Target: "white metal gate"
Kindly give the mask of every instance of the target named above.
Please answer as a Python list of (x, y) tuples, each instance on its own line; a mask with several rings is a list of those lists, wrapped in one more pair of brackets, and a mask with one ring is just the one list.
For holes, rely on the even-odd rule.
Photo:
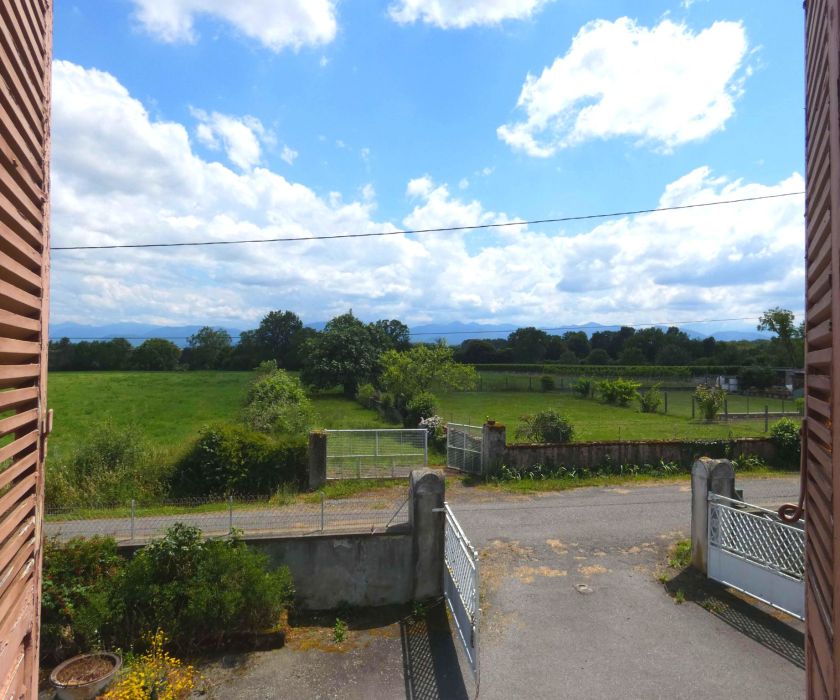
[(804, 521), (792, 526), (781, 522), (775, 512), (715, 494), (710, 494), (708, 506), (708, 577), (747, 594), (796, 617), (804, 620), (804, 550), (805, 544)]
[(426, 467), (428, 463), (428, 432), (424, 429), (362, 429), (358, 430), (327, 430), (327, 464), (326, 475), (327, 479), (350, 479), (407, 477), (412, 470)]
[(444, 593), (466, 655), (477, 684), (479, 679), (479, 560), (477, 552), (468, 540), (448, 504), (445, 504), (445, 552)]
[(482, 474), (482, 427), (451, 423), (447, 423), (447, 467), (474, 474)]

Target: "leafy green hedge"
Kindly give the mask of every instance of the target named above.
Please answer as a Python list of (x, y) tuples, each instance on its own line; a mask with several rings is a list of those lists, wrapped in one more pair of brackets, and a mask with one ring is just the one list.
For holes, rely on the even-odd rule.
[(273, 437), (236, 425), (221, 425), (205, 428), (199, 438), (176, 464), (172, 479), (171, 494), (178, 497), (270, 494), (283, 485), (302, 485), (307, 479), (307, 442), (305, 437)]
[(499, 372), (545, 374), (564, 376), (618, 377), (618, 376), (635, 378), (644, 377), (689, 379), (698, 375), (736, 375), (741, 368), (737, 366), (665, 366), (643, 365), (639, 366), (603, 365), (566, 365), (550, 363), (546, 364), (531, 364), (513, 363), (509, 364), (495, 363), (473, 365), (478, 372)]

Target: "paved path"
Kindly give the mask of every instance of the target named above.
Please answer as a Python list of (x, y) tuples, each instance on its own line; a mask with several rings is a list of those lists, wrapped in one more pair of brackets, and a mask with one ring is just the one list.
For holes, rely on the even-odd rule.
[[(676, 605), (656, 576), (672, 541), (689, 535), (689, 484), (682, 483), (629, 488), (582, 489), (515, 502), (477, 503), (455, 497), (451, 506), (481, 554), (483, 619), (481, 696), (483, 700), (517, 698), (720, 698), (746, 693), (749, 697), (792, 698), (803, 696), (804, 682), (801, 624), (786, 617), (784, 624), (774, 615), (725, 594), (714, 596), (713, 613), (692, 602)], [(738, 479), (747, 501), (770, 506), (796, 499), (797, 480), (786, 479)], [(575, 584), (586, 584), (591, 592), (579, 593)]]

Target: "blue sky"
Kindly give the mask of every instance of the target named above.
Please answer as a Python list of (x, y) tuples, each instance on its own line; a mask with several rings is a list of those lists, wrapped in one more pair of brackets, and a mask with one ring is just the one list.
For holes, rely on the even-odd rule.
[[(57, 4), (55, 27), (53, 244), (63, 245), (318, 235), (533, 219), (784, 193), (803, 189), (803, 21), (801, 4), (715, 1), (451, 0), (243, 0), (234, 7), (222, 0), (79, 0)], [(397, 316), (414, 323), (457, 320), (547, 325), (593, 321), (611, 323), (746, 317), (778, 303), (800, 313), (802, 289), (802, 198), (794, 197), (736, 206), (508, 231), (174, 252), (110, 251), (54, 254), (53, 321), (248, 324), (272, 308), (290, 308), (311, 322), (351, 308), (365, 318)]]

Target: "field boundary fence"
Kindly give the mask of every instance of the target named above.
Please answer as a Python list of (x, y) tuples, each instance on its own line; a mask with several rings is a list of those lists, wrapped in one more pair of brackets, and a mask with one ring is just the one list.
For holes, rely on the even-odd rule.
[(141, 504), (134, 500), (126, 503), (83, 507), (48, 507), (45, 512), (44, 530), (46, 537), (64, 541), (77, 537), (112, 537), (121, 544), (144, 544), (163, 537), (167, 529), (178, 523), (198, 527), (206, 537), (226, 537), (235, 532), (246, 539), (345, 533), (349, 534), (383, 532), (394, 526), (408, 523), (408, 498), (348, 499), (329, 499), (321, 492), (312, 495), (304, 501), (285, 504), (269, 496), (239, 496), (222, 499), (201, 498), (166, 501), (155, 504)]
[(326, 480), (351, 479), (368, 479), (408, 477), (412, 470), (428, 466), (428, 430), (422, 429), (331, 429), (325, 431), (327, 437)]
[(446, 447), (447, 467), (460, 471), (473, 474), (483, 474), (482, 459), (483, 427), (449, 422), (447, 426), (446, 434), (447, 442)]

